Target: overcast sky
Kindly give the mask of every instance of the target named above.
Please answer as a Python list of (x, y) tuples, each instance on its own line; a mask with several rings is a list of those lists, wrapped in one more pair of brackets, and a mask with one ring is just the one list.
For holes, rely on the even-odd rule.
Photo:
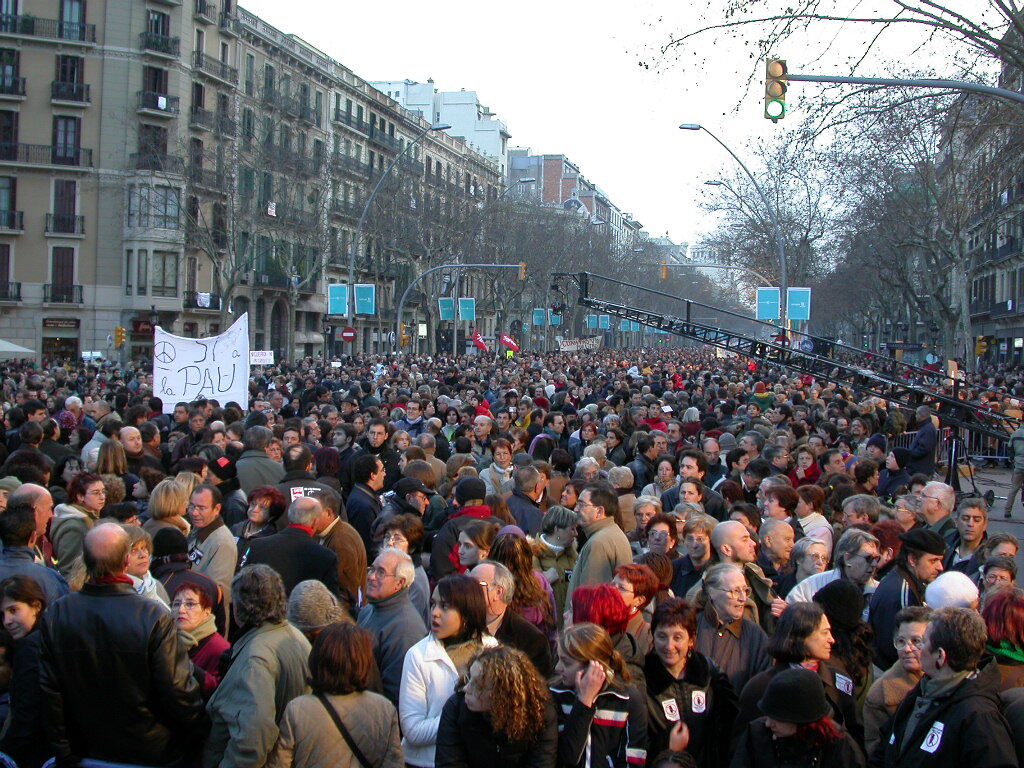
[[(467, 0), (365, 2), (309, 0), (249, 0), (241, 5), (286, 32), (302, 37), (367, 80), (433, 79), (438, 90), (472, 90), (508, 125), (512, 145), (530, 147), (535, 154), (565, 154), (624, 211), (633, 214), (651, 235), (692, 242), (713, 227), (698, 205), (713, 190), (702, 183), (735, 169), (729, 157), (705, 134), (678, 130), (681, 122), (700, 122), (715, 131), (757, 172), (758, 162), (747, 147), (758, 139), (784, 133), (801, 115), (801, 99), (813, 99), (815, 86), (790, 88), (790, 116), (777, 126), (763, 118), (763, 65), (749, 57), (748, 49), (725, 33), (704, 38), (678, 58), (660, 56), (657, 49), (673, 31), (694, 25), (694, 5), (676, 0), (590, 0), (578, 2), (526, 0), (494, 7)], [(786, 44), (792, 72), (802, 59), (807, 71), (839, 74), (839, 48), (861, 51), (864, 34), (847, 26), (841, 44), (835, 44), (834, 29), (819, 29), (805, 45)], [(886, 0), (865, 0), (857, 5), (863, 11), (891, 5)], [(915, 34), (902, 28), (893, 43), (906, 42)], [(748, 89), (748, 77), (755, 69), (758, 73)]]

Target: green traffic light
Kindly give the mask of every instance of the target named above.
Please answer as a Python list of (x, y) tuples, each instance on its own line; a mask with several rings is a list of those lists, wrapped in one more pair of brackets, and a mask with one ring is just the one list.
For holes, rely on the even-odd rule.
[(774, 121), (781, 119), (785, 116), (785, 102), (781, 100), (768, 100), (765, 104), (765, 117)]

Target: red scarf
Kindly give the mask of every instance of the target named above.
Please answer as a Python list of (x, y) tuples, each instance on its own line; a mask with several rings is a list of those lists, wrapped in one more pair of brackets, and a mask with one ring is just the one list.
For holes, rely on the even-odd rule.
[(123, 584), (134, 585), (134, 583), (130, 577), (125, 573), (100, 577), (89, 578), (88, 583), (101, 586), (108, 585)]

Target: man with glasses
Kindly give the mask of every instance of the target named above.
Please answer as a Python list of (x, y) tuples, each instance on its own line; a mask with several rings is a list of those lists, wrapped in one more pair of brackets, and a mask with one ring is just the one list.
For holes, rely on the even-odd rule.
[(893, 568), (880, 583), (870, 601), (869, 620), (875, 632), (875, 650), (873, 662), (877, 670), (887, 670), (896, 660), (897, 656), (893, 641), (896, 626), (895, 617), (903, 607), (925, 605), (925, 587), (942, 573), (945, 553), (945, 543), (938, 533), (927, 528), (918, 528), (901, 534), (900, 538), (903, 543)]
[[(756, 563), (757, 551), (757, 544), (743, 524), (737, 521), (727, 521), (717, 524), (711, 534), (711, 545), (717, 554), (719, 563), (732, 563), (741, 568), (750, 590), (749, 617), (760, 625), (769, 634), (775, 629), (775, 617), (783, 612), (785, 605), (775, 594), (772, 582)], [(700, 585), (699, 583), (692, 588), (686, 599), (693, 600)]]
[(206, 575), (222, 589), (226, 616), (229, 609), (231, 593), (231, 584), (238, 560), (236, 540), (221, 516), (221, 493), (214, 485), (201, 484), (193, 490), (187, 510), (193, 527), (188, 537), (188, 555), (193, 571)]
[(409, 588), (415, 580), (415, 569), (411, 556), (396, 548), (385, 548), (380, 552), (367, 572), (366, 605), (359, 613), (357, 625), (369, 631), (373, 639), (375, 660), (380, 671), (384, 694), (397, 708), (404, 660), (407, 651), (426, 636), (427, 630), (423, 617), (412, 603), (409, 594)]
[(787, 595), (786, 602), (790, 604), (801, 602), (811, 602), (814, 594), (828, 583), (842, 578), (857, 585), (866, 596), (878, 587), (878, 582), (873, 578), (880, 559), (879, 540), (869, 532), (854, 528), (846, 531), (840, 538), (836, 546), (836, 567), (810, 576), (797, 584)]
[(896, 616), (896, 631), (893, 643), (899, 659), (881, 677), (875, 680), (868, 692), (863, 711), (866, 753), (871, 754), (880, 741), (882, 729), (909, 692), (916, 686), (923, 676), (920, 660), (920, 650), (932, 609), (922, 606), (912, 606), (902, 609)]
[(543, 679), (547, 679), (553, 671), (550, 647), (543, 632), (514, 611), (509, 610), (515, 591), (515, 579), (505, 565), (494, 561), (484, 560), (473, 568), (469, 575), (478, 582), (483, 590), (487, 606), (487, 632), (503, 644), (522, 651), (532, 662)]
[(925, 521), (925, 528), (935, 532), (943, 539), (947, 541), (956, 533), (956, 524), (953, 518), (952, 514), (956, 504), (956, 494), (952, 487), (944, 483), (935, 481), (926, 484), (921, 494), (921, 511)]
[(602, 481), (587, 485), (580, 493), (575, 508), (578, 519), (586, 537), (571, 576), (566, 598), (567, 604), (574, 590), (581, 585), (611, 583), (616, 566), (633, 562), (629, 540), (615, 522), (614, 513), (618, 508), (618, 498), (616, 492), (607, 482)]

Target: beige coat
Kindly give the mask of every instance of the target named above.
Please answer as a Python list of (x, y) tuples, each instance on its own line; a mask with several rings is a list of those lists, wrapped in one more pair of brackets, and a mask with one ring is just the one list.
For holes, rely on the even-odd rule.
[[(279, 738), (266, 763), (266, 768), (361, 768), (321, 701), (315, 695), (303, 695), (289, 702), (281, 719)], [(403, 768), (404, 763), (397, 712), (391, 702), (378, 694), (369, 691), (341, 696), (335, 695), (326, 697), (370, 764), (384, 768)]]

